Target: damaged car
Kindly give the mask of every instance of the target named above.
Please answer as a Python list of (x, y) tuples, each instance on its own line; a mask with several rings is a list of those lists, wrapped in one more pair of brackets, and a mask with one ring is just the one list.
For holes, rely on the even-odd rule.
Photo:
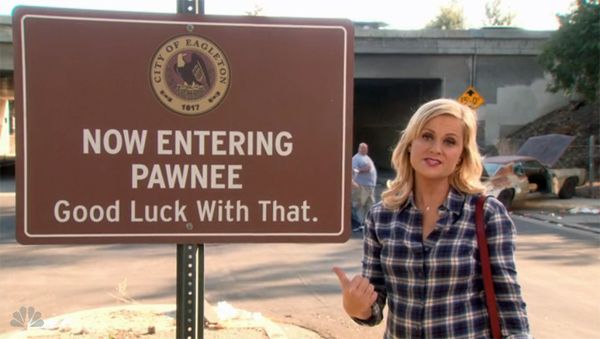
[(563, 199), (569, 199), (574, 196), (576, 187), (585, 183), (586, 179), (586, 170), (581, 168), (554, 169), (553, 167), (575, 138), (573, 136), (554, 134), (530, 137), (515, 155), (483, 157), (484, 171), (481, 179), (487, 190), (487, 193), (494, 196), (499, 200), (509, 209), (514, 201), (544, 196), (553, 196)]

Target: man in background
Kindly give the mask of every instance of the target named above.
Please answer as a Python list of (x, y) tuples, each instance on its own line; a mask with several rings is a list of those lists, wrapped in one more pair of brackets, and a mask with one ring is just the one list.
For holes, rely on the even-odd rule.
[[(353, 184), (352, 195), (352, 208), (354, 212), (355, 210), (362, 227), (367, 212), (375, 202), (374, 195), (377, 177), (377, 172), (374, 164), (372, 160), (368, 155), (368, 145), (365, 143), (360, 143), (358, 147), (358, 153), (353, 156), (352, 160), (353, 180), (356, 185)], [(355, 231), (360, 229), (354, 228)]]

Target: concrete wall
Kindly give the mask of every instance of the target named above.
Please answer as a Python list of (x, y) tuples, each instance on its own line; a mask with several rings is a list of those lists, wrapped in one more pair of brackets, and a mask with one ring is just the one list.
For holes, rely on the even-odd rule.
[(529, 84), (519, 84), (499, 86), (495, 91), (497, 99), (493, 102), (489, 102), (484, 106), (479, 109), (479, 119), (486, 121), (485, 140), (487, 144), (494, 144), (501, 138), (509, 134), (524, 125), (547, 113), (568, 103), (568, 98), (564, 96), (550, 93), (545, 90), (548, 82), (545, 78), (536, 78)]

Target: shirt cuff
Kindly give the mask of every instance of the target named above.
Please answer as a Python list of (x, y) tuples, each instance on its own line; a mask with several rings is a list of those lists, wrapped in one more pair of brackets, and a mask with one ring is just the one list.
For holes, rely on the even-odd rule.
[(370, 318), (366, 319), (360, 319), (352, 317), (353, 321), (360, 325), (365, 326), (374, 326), (380, 323), (382, 319), (382, 316), (381, 309), (376, 301), (371, 307), (372, 314)]

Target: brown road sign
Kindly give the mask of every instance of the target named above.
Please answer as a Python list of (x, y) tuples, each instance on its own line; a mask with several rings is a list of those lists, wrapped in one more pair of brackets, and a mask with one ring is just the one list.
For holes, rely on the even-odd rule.
[(473, 86), (469, 86), (465, 91), (458, 99), (459, 102), (472, 108), (472, 109), (476, 109), (485, 103), (485, 101), (483, 97), (479, 94)]
[(290, 19), (235, 17), (191, 17), (183, 15), (151, 15), (46, 9), (21, 7), (14, 14), (15, 80), (18, 121), (17, 200), (17, 239), (24, 244), (65, 243), (138, 243), (275, 242), (343, 242), (349, 237), (353, 69), (353, 26), (348, 20)]

